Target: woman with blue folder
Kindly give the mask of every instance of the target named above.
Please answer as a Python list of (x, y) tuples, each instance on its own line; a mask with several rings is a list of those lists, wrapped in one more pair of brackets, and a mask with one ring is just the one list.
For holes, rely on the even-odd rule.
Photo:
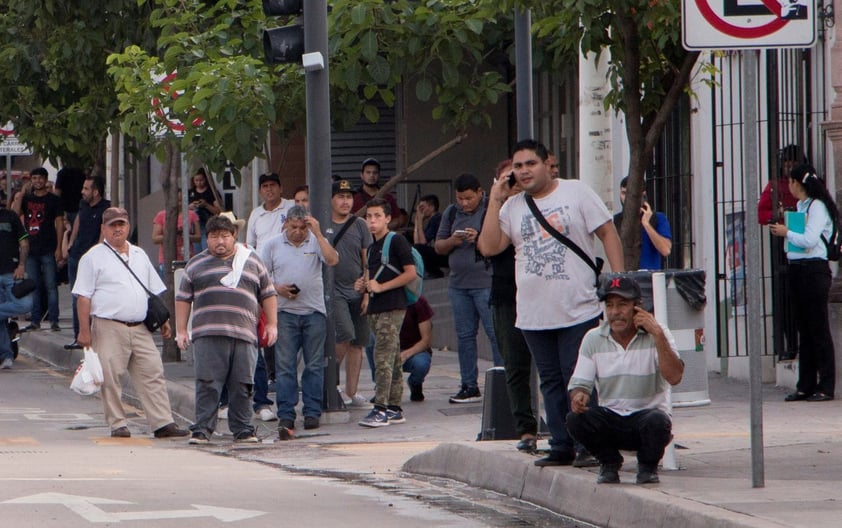
[(790, 288), (793, 311), (797, 322), (799, 337), (799, 377), (795, 391), (785, 397), (786, 401), (828, 401), (834, 399), (835, 381), (835, 353), (829, 326), (828, 311), (828, 296), (832, 277), (828, 262), (827, 240), (831, 238), (838, 215), (838, 210), (825, 185), (812, 166), (801, 164), (792, 169), (788, 182), (789, 191), (798, 199), (796, 212), (787, 213), (784, 224), (778, 223), (770, 225), (771, 234), (785, 238), (789, 265), (787, 278)]

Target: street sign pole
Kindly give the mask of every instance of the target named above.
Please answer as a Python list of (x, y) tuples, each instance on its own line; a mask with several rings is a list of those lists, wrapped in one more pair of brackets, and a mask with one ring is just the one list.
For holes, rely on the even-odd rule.
[(756, 204), (758, 200), (758, 158), (759, 146), (757, 81), (758, 77), (758, 50), (746, 50), (741, 52), (743, 67), (743, 88), (744, 148), (743, 165), (746, 212), (744, 226), (745, 235), (746, 289), (746, 316), (748, 324), (747, 344), (749, 353), (750, 425), (751, 459), (752, 463), (752, 486), (756, 488), (764, 487), (764, 470), (762, 396), (762, 363), (761, 322), (763, 318), (762, 307), (762, 281), (760, 235), (762, 229), (758, 227)]

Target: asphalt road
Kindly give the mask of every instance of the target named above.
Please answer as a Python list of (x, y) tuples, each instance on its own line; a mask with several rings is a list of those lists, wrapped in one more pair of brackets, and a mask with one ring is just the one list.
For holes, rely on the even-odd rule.
[[(333, 447), (306, 443), (236, 446), (227, 441), (215, 441), (211, 448), (188, 446), (185, 440), (153, 440), (138, 409), (131, 410), (132, 439), (110, 439), (103, 419), (101, 403), (97, 397), (81, 397), (68, 390), (69, 378), (22, 355), (13, 370), (0, 372), (0, 527), (162, 526), (214, 526), (273, 527), (278, 525), (406, 528), (512, 526), (580, 526), (535, 506), (444, 479), (424, 479), (401, 474), (371, 472), (369, 461), (391, 448), (375, 444)], [(363, 467), (355, 468), (348, 460), (357, 460)], [(356, 451), (358, 457), (347, 457), (348, 450)]]

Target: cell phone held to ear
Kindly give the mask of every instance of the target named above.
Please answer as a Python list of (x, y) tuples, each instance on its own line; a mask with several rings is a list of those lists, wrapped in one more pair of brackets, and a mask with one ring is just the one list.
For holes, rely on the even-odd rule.
[(508, 182), (508, 186), (511, 188), (515, 186), (517, 184), (514, 172), (513, 170), (508, 176), (507, 180)]

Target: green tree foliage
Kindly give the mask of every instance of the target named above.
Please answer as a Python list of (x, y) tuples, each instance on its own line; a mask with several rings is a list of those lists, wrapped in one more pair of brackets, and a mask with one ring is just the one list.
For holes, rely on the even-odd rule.
[(152, 42), (146, 21), (149, 10), (135, 0), (100, 0), (95, 7), (82, 2), (63, 2), (52, 0), (3, 2), (0, 8), (0, 100), (0, 123), (12, 122), (19, 138), (53, 163), (83, 167), (91, 165), (102, 167), (105, 153), (104, 139), (116, 113), (117, 104), (113, 83), (106, 73), (105, 61), (108, 54), (132, 44), (147, 46)]
[[(625, 114), (626, 135), (630, 148), (629, 182), (625, 208), (632, 211), (639, 209), (644, 188), (644, 175), (669, 116), (682, 94), (690, 92), (689, 82), (700, 52), (688, 52), (681, 45), (681, 12), (679, 0), (543, 0), (516, 2), (522, 6), (534, 8), (534, 28), (536, 36), (545, 43), (549, 67), (562, 67), (580, 52), (596, 54), (609, 52), (608, 79), (611, 88), (605, 100), (606, 107)], [(625, 215), (621, 232), (627, 269), (637, 269), (640, 249), (640, 231), (636, 215)]]

